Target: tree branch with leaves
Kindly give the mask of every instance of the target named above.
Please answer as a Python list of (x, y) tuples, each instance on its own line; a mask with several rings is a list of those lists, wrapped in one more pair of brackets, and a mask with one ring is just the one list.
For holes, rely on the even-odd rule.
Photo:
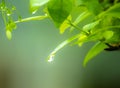
[[(44, 7), (43, 10), (40, 11), (44, 13), (44, 15), (35, 16), (24, 18), (17, 14), (17, 9), (11, 3), (6, 0), (2, 0), (0, 3), (0, 11), (5, 25), (6, 31), (6, 35), (8, 39), (11, 39), (12, 37), (12, 33), (13, 29), (16, 29), (18, 23), (23, 22), (31, 21), (35, 20), (39, 20), (50, 19), (53, 24), (59, 29), (61, 34), (65, 32), (66, 30), (70, 30), (71, 32), (71, 34), (74, 30), (78, 30), (78, 33), (70, 38), (64, 41), (54, 49), (52, 53), (48, 56), (48, 60), (50, 63), (53, 59), (56, 53), (65, 46), (72, 42), (73, 42), (79, 46), (82, 47), (83, 44), (87, 42), (94, 42), (96, 43), (89, 51), (84, 59), (83, 66), (86, 66), (87, 63), (97, 55), (104, 50), (112, 51), (114, 50), (118, 50), (120, 47), (120, 1), (118, 0), (29, 0), (30, 2), (30, 10), (32, 14), (36, 14), (38, 10), (42, 7)], [(15, 18), (12, 16), (16, 15), (18, 19), (16, 20), (12, 19)]]

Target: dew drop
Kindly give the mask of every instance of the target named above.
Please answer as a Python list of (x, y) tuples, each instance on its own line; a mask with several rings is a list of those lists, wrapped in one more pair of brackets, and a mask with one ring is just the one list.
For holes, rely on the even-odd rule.
[(54, 59), (54, 55), (50, 55), (49, 60), (48, 58), (48, 62), (52, 62)]

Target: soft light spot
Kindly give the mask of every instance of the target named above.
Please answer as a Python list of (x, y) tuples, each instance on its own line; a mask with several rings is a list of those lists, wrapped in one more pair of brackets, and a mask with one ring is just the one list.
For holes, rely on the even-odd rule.
[(7, 16), (10, 16), (12, 14), (8, 13), (7, 12)]
[(7, 16), (10, 16), (12, 14), (8, 13), (7, 12)]
[(36, 10), (31, 13), (34, 14), (35, 14), (37, 10)]

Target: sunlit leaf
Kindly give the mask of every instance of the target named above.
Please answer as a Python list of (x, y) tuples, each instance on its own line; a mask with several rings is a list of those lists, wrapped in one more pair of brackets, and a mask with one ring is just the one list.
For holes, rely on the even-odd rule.
[(41, 6), (47, 3), (49, 0), (30, 0), (30, 11), (34, 14), (40, 7)]
[(105, 31), (103, 34), (104, 38), (107, 40), (111, 38), (113, 36), (114, 32), (112, 31)]
[(82, 46), (83, 43), (87, 40), (87, 36), (85, 34), (81, 34), (78, 40), (78, 45), (81, 46)]
[(92, 48), (87, 54), (84, 60), (83, 64), (84, 68), (88, 62), (101, 52), (106, 48), (109, 47), (107, 45), (101, 42), (98, 42), (97, 44), (92, 47)]
[(47, 6), (49, 14), (57, 27), (61, 27), (60, 26), (67, 18), (70, 14), (72, 10), (74, 4), (74, 0), (50, 0), (50, 1)]
[(61, 34), (64, 33), (65, 30), (70, 27), (69, 22), (72, 18), (71, 19), (71, 15), (69, 16), (68, 17), (61, 25), (60, 28), (60, 32)]

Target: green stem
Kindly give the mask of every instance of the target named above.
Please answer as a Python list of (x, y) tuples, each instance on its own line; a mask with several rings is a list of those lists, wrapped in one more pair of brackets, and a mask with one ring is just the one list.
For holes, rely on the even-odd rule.
[(69, 23), (70, 25), (75, 28), (79, 30), (87, 35), (88, 35), (90, 34), (85, 31), (81, 29), (77, 26), (70, 22)]
[(17, 21), (15, 21), (15, 23), (19, 23), (24, 22), (36, 20), (42, 20), (46, 18), (48, 18), (48, 16), (44, 15), (46, 16), (37, 16), (25, 18)]
[[(87, 11), (86, 11), (82, 13), (75, 19), (76, 20), (72, 23), (75, 25), (77, 25), (81, 22), (87, 18), (92, 14)], [(72, 31), (74, 28), (75, 27), (71, 27), (70, 30)]]
[(67, 40), (66, 40), (59, 45), (58, 46), (52, 53), (52, 54), (56, 54), (55, 53), (66, 45), (68, 44), (79, 37), (79, 33), (78, 35), (74, 36)]
[(7, 26), (7, 23), (5, 15), (3, 11), (1, 12), (2, 14), (2, 16), (5, 26)]

